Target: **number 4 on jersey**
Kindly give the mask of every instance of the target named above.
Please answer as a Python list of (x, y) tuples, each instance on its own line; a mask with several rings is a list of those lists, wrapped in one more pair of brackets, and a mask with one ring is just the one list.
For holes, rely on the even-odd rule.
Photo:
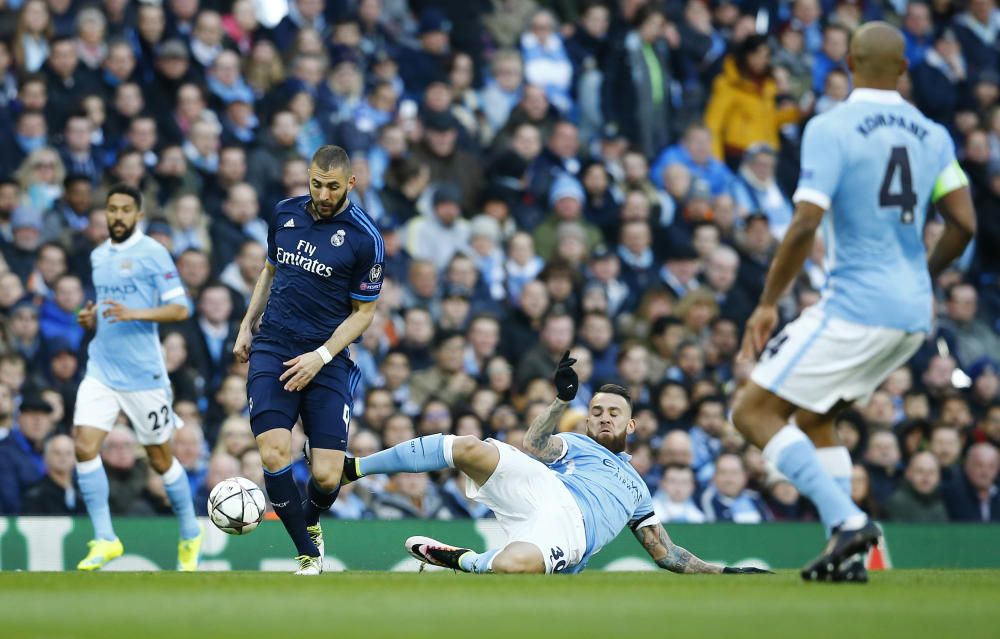
[[(879, 206), (885, 208), (893, 208), (898, 207), (902, 210), (899, 221), (903, 224), (913, 224), (915, 217), (915, 209), (917, 202), (917, 195), (913, 189), (911, 167), (906, 147), (898, 146), (892, 148), (889, 162), (881, 186), (879, 196)], [(891, 191), (897, 171), (899, 172), (899, 192), (893, 193)]]

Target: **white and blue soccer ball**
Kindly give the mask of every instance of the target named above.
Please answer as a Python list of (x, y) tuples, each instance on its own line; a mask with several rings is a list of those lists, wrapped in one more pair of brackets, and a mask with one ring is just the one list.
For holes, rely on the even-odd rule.
[(221, 481), (212, 489), (208, 499), (208, 515), (215, 526), (227, 534), (242, 535), (252, 532), (262, 520), (266, 511), (266, 500), (263, 492), (254, 482), (242, 477), (233, 477)]

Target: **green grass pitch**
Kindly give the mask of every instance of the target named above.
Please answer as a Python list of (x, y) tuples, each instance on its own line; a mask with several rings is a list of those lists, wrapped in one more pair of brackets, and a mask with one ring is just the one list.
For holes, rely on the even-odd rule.
[(864, 637), (994, 639), (1000, 636), (1000, 571), (958, 571), (901, 570), (875, 574), (868, 586), (803, 584), (792, 570), (769, 576), (677, 576), (665, 573), (587, 573), (577, 576), (479, 576), (444, 573), (328, 573), (316, 579), (270, 573), (0, 573), (0, 635), (6, 639), (133, 639), (241, 638), (295, 639), (446, 638), (602, 637), (714, 637), (819, 638), (854, 639)]

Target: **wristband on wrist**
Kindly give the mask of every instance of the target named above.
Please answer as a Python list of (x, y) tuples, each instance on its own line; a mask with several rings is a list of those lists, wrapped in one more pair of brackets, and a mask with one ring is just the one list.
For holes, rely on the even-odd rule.
[(314, 351), (320, 356), (322, 360), (324, 365), (328, 364), (332, 361), (333, 357), (328, 349), (324, 344)]

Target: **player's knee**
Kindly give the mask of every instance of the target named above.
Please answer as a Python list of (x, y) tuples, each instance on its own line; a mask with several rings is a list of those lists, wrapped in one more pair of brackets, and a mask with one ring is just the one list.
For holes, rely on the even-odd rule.
[(313, 467), (312, 472), (313, 480), (317, 486), (326, 491), (330, 492), (334, 490), (340, 485), (342, 470), (342, 465), (336, 467), (328, 466), (324, 468)]
[(753, 425), (757, 422), (758, 413), (757, 409), (752, 400), (748, 398), (745, 392), (736, 402), (733, 407), (732, 414), (732, 420), (737, 430), (744, 434), (753, 429)]
[(278, 471), (289, 465), (291, 461), (290, 456), (290, 448), (286, 446), (277, 446), (260, 444), (259, 448), (262, 463), (265, 469), (272, 472)]
[(99, 453), (99, 444), (82, 440), (80, 438), (76, 438), (74, 442), (76, 460), (79, 462), (85, 462), (95, 459)]

